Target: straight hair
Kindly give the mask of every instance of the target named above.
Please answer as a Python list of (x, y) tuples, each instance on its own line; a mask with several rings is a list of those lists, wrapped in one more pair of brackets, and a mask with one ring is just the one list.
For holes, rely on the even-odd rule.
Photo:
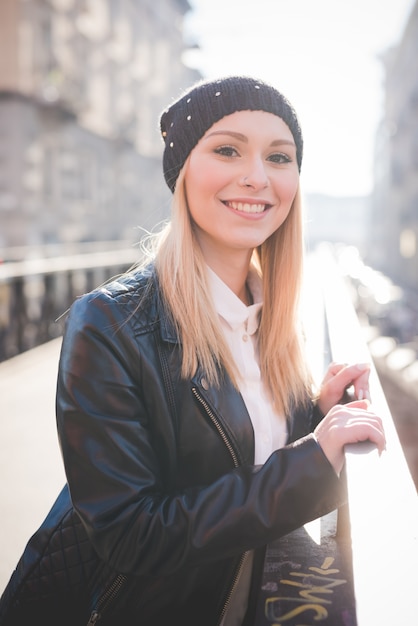
[[(293, 408), (305, 404), (312, 395), (312, 379), (304, 357), (303, 332), (299, 315), (299, 307), (304, 255), (301, 196), (299, 187), (286, 220), (262, 245), (253, 252), (252, 264), (262, 278), (263, 288), (263, 304), (258, 334), (260, 371), (276, 411), (284, 417), (290, 416)], [(238, 388), (239, 375), (233, 357), (225, 340), (216, 310), (210, 297), (205, 261), (196, 237), (187, 201), (184, 178), (187, 161), (178, 178), (172, 201), (172, 214), (171, 219), (153, 242), (153, 252), (158, 279), (164, 303), (177, 331), (182, 347), (182, 377), (191, 377), (200, 365), (209, 383), (219, 387), (224, 371)]]

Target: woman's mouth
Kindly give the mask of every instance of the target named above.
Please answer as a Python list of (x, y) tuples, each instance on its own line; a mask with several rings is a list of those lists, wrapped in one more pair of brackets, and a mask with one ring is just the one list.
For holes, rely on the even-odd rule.
[(246, 202), (228, 201), (224, 201), (225, 205), (237, 211), (247, 213), (262, 213), (268, 207), (272, 206), (264, 203), (252, 203)]

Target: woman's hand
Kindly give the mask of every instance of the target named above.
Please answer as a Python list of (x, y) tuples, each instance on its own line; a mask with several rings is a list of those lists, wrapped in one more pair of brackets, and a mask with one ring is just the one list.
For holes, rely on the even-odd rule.
[(335, 405), (342, 402), (346, 390), (352, 386), (354, 389), (354, 399), (361, 400), (370, 400), (369, 383), (370, 365), (367, 363), (359, 363), (352, 365), (337, 363), (331, 363), (329, 366), (321, 385), (320, 392), (317, 403), (322, 413), (326, 415), (331, 409)]
[(376, 445), (380, 453), (385, 449), (386, 443), (382, 420), (370, 410), (369, 400), (362, 400), (334, 406), (315, 429), (314, 434), (325, 455), (338, 475), (344, 464), (344, 448), (346, 444), (369, 441)]

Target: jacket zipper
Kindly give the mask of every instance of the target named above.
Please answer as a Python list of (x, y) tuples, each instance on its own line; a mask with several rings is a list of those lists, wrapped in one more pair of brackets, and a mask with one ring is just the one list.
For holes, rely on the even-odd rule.
[[(196, 398), (203, 407), (217, 430), (231, 455), (235, 467), (239, 467), (239, 461), (234, 449), (218, 419), (209, 406), (199, 393), (196, 387), (192, 387), (192, 391)], [(220, 625), (225, 615), (241, 574), (248, 552), (244, 552), (241, 556), (238, 564), (236, 568), (232, 582), (221, 611), (217, 624)]]
[(235, 452), (233, 447), (219, 421), (205, 400), (204, 400), (195, 387), (191, 388), (193, 393), (197, 399), (204, 408), (217, 430), (229, 451), (233, 460), (235, 467), (239, 467), (238, 457)]
[(223, 606), (217, 625), (218, 626), (220, 625), (227, 611), (232, 597), (236, 587), (246, 560), (249, 552), (244, 552), (241, 556), (238, 564), (235, 571), (231, 586), (228, 593)]
[(87, 626), (94, 626), (101, 618), (103, 612), (106, 608), (113, 600), (116, 596), (125, 582), (126, 578), (123, 574), (118, 574), (111, 584), (102, 595), (99, 599), (97, 603), (96, 607), (92, 612), (88, 621)]

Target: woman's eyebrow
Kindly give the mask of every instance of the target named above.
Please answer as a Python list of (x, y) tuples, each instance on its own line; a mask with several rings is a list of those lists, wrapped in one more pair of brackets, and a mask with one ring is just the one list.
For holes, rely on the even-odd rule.
[(233, 137), (238, 140), (248, 143), (248, 139), (244, 134), (233, 131), (225, 130), (217, 130), (219, 131), (214, 131), (208, 135), (207, 134), (207, 139), (213, 136), (218, 135), (228, 135)]
[[(213, 136), (220, 135), (227, 135), (232, 137), (238, 140), (243, 142), (248, 143), (248, 137), (244, 134), (233, 131), (227, 130), (217, 130), (207, 135), (206, 140)], [(282, 145), (287, 145), (295, 147), (295, 143), (291, 140), (285, 139), (278, 139), (271, 142), (270, 146), (272, 147)]]
[(295, 147), (295, 143), (291, 140), (283, 139), (279, 139), (274, 141), (270, 144), (270, 146), (287, 145)]

